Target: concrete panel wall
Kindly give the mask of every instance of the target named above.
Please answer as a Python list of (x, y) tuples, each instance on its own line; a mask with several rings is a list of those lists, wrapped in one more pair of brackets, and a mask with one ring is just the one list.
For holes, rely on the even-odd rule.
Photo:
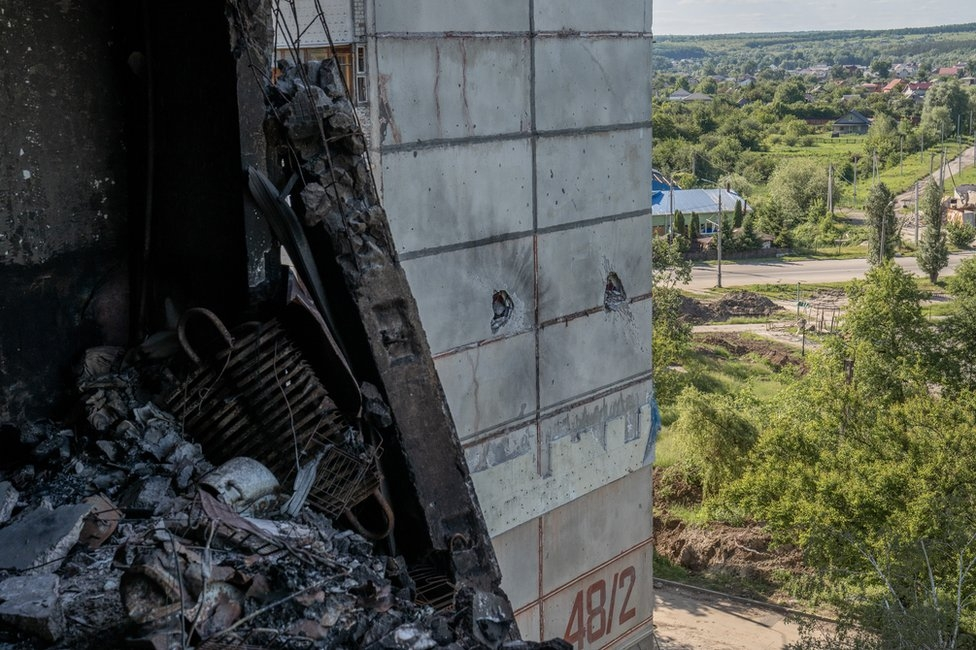
[(493, 544), (502, 574), (502, 587), (508, 595), (514, 610), (518, 610), (540, 598), (539, 581), (526, 580), (524, 576), (538, 576), (540, 572), (540, 527), (537, 521), (531, 521), (508, 531), (494, 538)]
[[(644, 461), (650, 431), (633, 432), (639, 409), (650, 401), (650, 69), (649, 1), (613, 0), (612, 9), (556, 0), (489, 3), (373, 0), (370, 50), (375, 56), (371, 96), (378, 98), (372, 125), (383, 193), (397, 247), (406, 268), (448, 397), (478, 483), (487, 491), (481, 498), (494, 534), (508, 530), (595, 487), (620, 478)], [(572, 454), (555, 451), (573, 437), (558, 430), (564, 416), (580, 407), (605, 414), (607, 403), (625, 404), (630, 415), (617, 424), (591, 423), (597, 437), (577, 429)], [(492, 329), (491, 295), (502, 288), (512, 296), (515, 315), (503, 328)], [(623, 280), (628, 301), (604, 311), (604, 289), (611, 270)], [(620, 430), (623, 447), (607, 453), (608, 432)], [(589, 453), (598, 469), (585, 478), (576, 475)], [(571, 473), (558, 477), (557, 465)]]
[(392, 214), (390, 221), (398, 253), (404, 253), (505, 236), (511, 233), (532, 231), (531, 149), (528, 140), (476, 142), (466, 146), (449, 146), (387, 152), (382, 155), (383, 199)]
[(535, 339), (530, 333), (499, 340), (485, 346), (479, 346), (435, 359), (435, 363), (451, 408), (458, 434), (462, 441), (484, 432), (525, 418), (534, 412), (536, 403), (535, 374)]
[(609, 272), (617, 274), (629, 298), (649, 295), (651, 288), (651, 273), (650, 256), (634, 243), (649, 239), (646, 217), (635, 217), (545, 234), (539, 236), (539, 318), (544, 323), (565, 315), (603, 306), (606, 282)]
[(543, 408), (558, 405), (593, 391), (605, 390), (617, 383), (647, 373), (650, 363), (650, 300), (645, 300), (629, 306), (628, 312), (612, 313), (600, 312), (544, 328), (540, 333), (539, 350), (540, 401)]
[[(634, 517), (635, 512), (650, 513), (649, 467), (610, 484), (599, 491), (586, 494), (567, 505), (542, 516), (542, 556), (547, 559), (543, 580), (543, 593), (549, 593), (573, 581), (578, 577), (580, 568), (592, 568), (649, 539), (651, 535), (651, 517)], [(606, 535), (606, 531), (612, 531), (613, 535)]]
[(651, 164), (649, 155), (651, 131), (643, 128), (600, 133), (589, 133), (571, 136), (542, 138), (538, 141), (536, 173), (539, 228), (548, 228), (601, 217), (635, 212), (642, 213), (648, 209), (650, 189), (645, 179), (650, 178)]
[[(622, 645), (649, 624), (653, 607), (652, 572), (650, 468), (644, 468), (556, 509), (537, 519), (495, 537), (493, 542), (503, 577), (503, 585), (519, 615), (518, 620), (523, 638), (538, 639), (560, 636), (571, 639), (578, 648), (612, 647)], [(590, 620), (585, 612), (601, 607), (605, 613), (601, 620)]]
[(542, 605), (541, 638), (560, 636), (570, 641), (578, 649), (626, 647), (642, 636), (650, 633), (653, 613), (652, 546), (649, 539), (644, 545), (581, 577), (565, 588), (546, 596)]
[(651, 28), (651, 4), (645, 0), (604, 0), (600, 2), (581, 2), (577, 0), (535, 0), (534, 4), (536, 29), (543, 32), (585, 31), (590, 33), (604, 31), (635, 32), (649, 32)]
[[(651, 41), (644, 39), (592, 37), (537, 39), (535, 51), (536, 62), (535, 93), (537, 127), (542, 130), (576, 129), (644, 122), (650, 120), (650, 73)], [(613, 64), (612, 62), (631, 62), (632, 65)]]
[(490, 532), (494, 536), (564, 505), (614, 480), (606, 478), (624, 476), (648, 464), (652, 456), (647, 434), (651, 426), (647, 396), (651, 389), (650, 378), (644, 377), (623, 388), (612, 390), (598, 398), (584, 396), (578, 403), (545, 414), (536, 424), (492, 436), (484, 435), (464, 441), (465, 453)]
[[(525, 332), (533, 329), (534, 297), (533, 243), (531, 237), (522, 238), (404, 260), (403, 265), (409, 282), (415, 292), (421, 313), (448, 314), (449, 318), (428, 319), (424, 326), (433, 355), (438, 355), (459, 347)], [(494, 291), (506, 291), (513, 302), (512, 314), (507, 321), (492, 329)]]
[[(529, 39), (522, 37), (490, 39), (464, 38), (429, 40), (381, 40), (377, 47), (377, 63), (385, 76), (380, 80), (380, 96), (387, 99), (389, 127), (383, 135), (384, 145), (443, 139), (493, 135), (527, 130), (529, 125)], [(396, 80), (396, 88), (385, 89), (386, 79)]]
[[(386, 209), (452, 411), (522, 633), (527, 638), (572, 634), (573, 607), (580, 591), (631, 589), (627, 611), (615, 611), (612, 625), (576, 638), (576, 647), (601, 647), (646, 629), (650, 614), (650, 482), (651, 436), (650, 191), (650, 0), (613, 0), (600, 4), (555, 0), (479, 2), (472, 0), (372, 0), (371, 50), (375, 55), (373, 136)], [(493, 292), (505, 289), (513, 299), (513, 317), (502, 328), (491, 328)], [(621, 278), (628, 300), (608, 310), (603, 302), (609, 272)]]
[(376, 32), (412, 33), (461, 32), (527, 32), (529, 24), (529, 4), (523, 0), (494, 0), (490, 3), (449, 0), (374, 0), (373, 11)]

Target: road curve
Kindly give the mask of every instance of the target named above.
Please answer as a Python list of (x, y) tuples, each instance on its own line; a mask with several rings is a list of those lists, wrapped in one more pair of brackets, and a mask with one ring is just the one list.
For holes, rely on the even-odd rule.
[[(755, 284), (781, 284), (843, 282), (862, 277), (869, 268), (866, 259), (820, 260), (803, 260), (787, 261), (777, 260), (743, 261), (722, 264), (722, 287), (731, 287)], [(717, 286), (718, 273), (716, 264), (694, 264), (692, 272), (692, 281), (684, 288), (701, 291)], [(961, 261), (976, 254), (976, 250), (950, 254), (949, 265), (942, 275), (950, 274)], [(895, 257), (896, 264), (916, 275), (923, 276), (914, 257)]]

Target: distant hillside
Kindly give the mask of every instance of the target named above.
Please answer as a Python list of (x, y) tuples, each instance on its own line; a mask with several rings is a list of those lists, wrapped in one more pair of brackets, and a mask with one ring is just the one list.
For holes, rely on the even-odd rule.
[(772, 66), (792, 68), (821, 64), (833, 65), (868, 64), (875, 59), (882, 58), (895, 62), (911, 60), (929, 67), (976, 60), (976, 23), (935, 27), (886, 30), (860, 30), (804, 32), (755, 33), (701, 36), (679, 36), (659, 35), (655, 37), (655, 70), (680, 69), (682, 60), (691, 62), (707, 60), (730, 71), (751, 73)]

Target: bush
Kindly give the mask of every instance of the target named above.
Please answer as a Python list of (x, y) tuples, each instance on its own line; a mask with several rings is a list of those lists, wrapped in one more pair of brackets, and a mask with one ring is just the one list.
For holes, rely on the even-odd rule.
[(947, 236), (950, 244), (957, 248), (969, 248), (976, 237), (976, 227), (966, 224), (962, 224), (951, 222), (946, 225)]

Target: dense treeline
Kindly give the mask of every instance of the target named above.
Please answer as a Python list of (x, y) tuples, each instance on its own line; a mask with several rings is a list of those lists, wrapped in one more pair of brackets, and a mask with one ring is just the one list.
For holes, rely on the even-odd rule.
[(965, 262), (948, 285), (956, 298), (954, 311), (942, 321), (925, 320), (920, 303), (925, 297), (912, 277), (889, 261), (880, 261), (864, 279), (849, 286), (850, 307), (841, 336), (828, 340), (811, 358), (808, 371), (770, 401), (757, 401), (746, 391), (731, 395), (708, 395), (690, 387), (677, 396), (677, 419), (667, 432), (684, 442), (685, 454), (677, 466), (686, 480), (702, 486), (706, 510), (713, 520), (762, 522), (779, 542), (801, 548), (809, 566), (818, 570), (820, 595), (836, 606), (843, 622), (827, 641), (808, 640), (796, 647), (865, 649), (972, 648), (976, 631), (976, 463), (976, 299), (976, 259)]

